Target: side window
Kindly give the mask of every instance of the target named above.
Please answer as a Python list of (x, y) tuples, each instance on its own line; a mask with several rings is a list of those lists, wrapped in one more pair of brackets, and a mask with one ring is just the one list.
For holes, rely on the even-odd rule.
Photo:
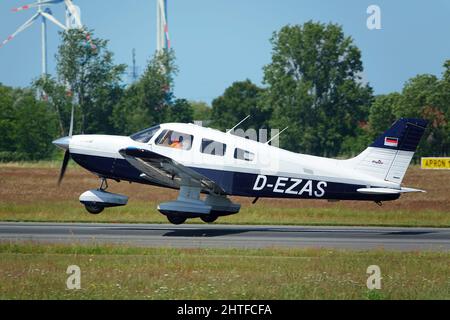
[(201, 148), (201, 153), (203, 153), (211, 155), (224, 156), (226, 151), (226, 145), (222, 143), (213, 140), (205, 139), (206, 138), (202, 139)]
[(248, 161), (253, 161), (255, 157), (255, 154), (251, 152), (238, 148), (236, 148), (234, 154), (234, 158), (236, 159)]
[(188, 134), (186, 134), (171, 130), (164, 130), (158, 137), (155, 141), (155, 144), (161, 146), (184, 150), (189, 150), (192, 148), (193, 136)]

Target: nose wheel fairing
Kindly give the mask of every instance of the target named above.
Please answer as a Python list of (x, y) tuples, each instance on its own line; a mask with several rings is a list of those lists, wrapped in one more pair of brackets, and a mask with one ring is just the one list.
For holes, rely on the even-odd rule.
[(100, 213), (104, 208), (122, 206), (126, 205), (128, 201), (128, 197), (123, 195), (108, 192), (102, 189), (93, 189), (87, 191), (80, 195), (79, 200), (82, 204), (84, 204), (87, 210), (91, 213)]

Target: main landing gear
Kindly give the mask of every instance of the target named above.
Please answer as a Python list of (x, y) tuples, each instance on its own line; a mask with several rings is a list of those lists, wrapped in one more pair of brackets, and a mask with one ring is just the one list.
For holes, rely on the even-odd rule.
[[(84, 204), (87, 211), (92, 214), (98, 214), (102, 212), (104, 210), (105, 206), (102, 204), (98, 202), (85, 202)], [(101, 178), (101, 184), (98, 190), (102, 191), (106, 191), (107, 187), (108, 189), (108, 184), (106, 179), (105, 178)]]
[(188, 219), (195, 218), (199, 218), (206, 223), (213, 223), (221, 216), (231, 215), (239, 212), (240, 206), (239, 204), (232, 203), (225, 195), (221, 195), (210, 193), (203, 199), (200, 198), (201, 188), (197, 186), (186, 186), (182, 185), (177, 200), (158, 204), (158, 210), (164, 215), (165, 215), (170, 223), (178, 225), (184, 223)]
[(186, 217), (182, 217), (173, 215), (167, 215), (167, 218), (169, 222), (175, 225), (179, 225), (185, 223), (187, 219)]
[(201, 220), (206, 223), (211, 223), (215, 222), (218, 218), (220, 216), (213, 214), (208, 214), (210, 215), (201, 216)]

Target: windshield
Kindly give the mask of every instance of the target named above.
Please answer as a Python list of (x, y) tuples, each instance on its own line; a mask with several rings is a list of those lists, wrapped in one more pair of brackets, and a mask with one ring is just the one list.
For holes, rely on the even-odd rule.
[(160, 128), (160, 126), (158, 125), (152, 127), (138, 132), (130, 136), (130, 138), (134, 140), (139, 142), (146, 143), (157, 133)]

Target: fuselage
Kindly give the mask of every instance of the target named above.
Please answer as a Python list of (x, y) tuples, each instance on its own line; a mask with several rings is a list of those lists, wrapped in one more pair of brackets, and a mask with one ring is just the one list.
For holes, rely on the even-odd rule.
[[(225, 194), (249, 197), (296, 198), (387, 201), (397, 199), (400, 194), (364, 194), (356, 191), (361, 188), (400, 188), (399, 184), (380, 179), (354, 169), (352, 160), (341, 160), (318, 157), (291, 152), (280, 148), (209, 128), (201, 127), (193, 124), (167, 123), (156, 127), (149, 140), (145, 141), (127, 136), (97, 135), (76, 135), (71, 138), (69, 147), (72, 158), (82, 167), (101, 177), (117, 180), (166, 186), (142, 177), (142, 172), (131, 165), (118, 151), (133, 146), (151, 151), (172, 159), (213, 181), (223, 189)], [(164, 144), (162, 138), (168, 132), (182, 133), (184, 140), (185, 148), (173, 147), (176, 141)], [(207, 150), (213, 140), (215, 151)]]

